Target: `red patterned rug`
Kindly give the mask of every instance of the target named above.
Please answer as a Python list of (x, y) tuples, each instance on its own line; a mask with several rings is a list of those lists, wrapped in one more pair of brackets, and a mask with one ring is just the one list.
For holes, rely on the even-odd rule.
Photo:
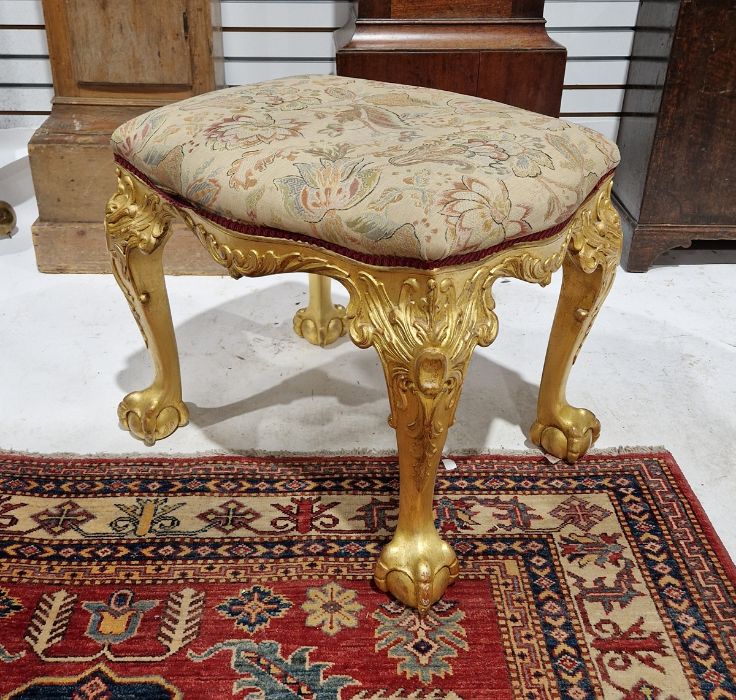
[(12, 699), (153, 700), (161, 698), (367, 700), (583, 699), (660, 700), (736, 698), (736, 576), (733, 567), (670, 454), (590, 456), (574, 467), (550, 464), (536, 456), (490, 456), (457, 458), (458, 469), (439, 474), (436, 502), (437, 524), (461, 558), (461, 578), (424, 620), (378, 591), (369, 583), (373, 564), (397, 516), (397, 470), (391, 458), (314, 458), (70, 459), (0, 455), (0, 695)]

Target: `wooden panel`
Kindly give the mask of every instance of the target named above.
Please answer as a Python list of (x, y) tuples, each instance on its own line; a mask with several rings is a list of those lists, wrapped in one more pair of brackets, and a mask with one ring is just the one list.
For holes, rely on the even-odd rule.
[(446, 52), (422, 55), (421, 61), (411, 60), (415, 55), (398, 52), (371, 51), (348, 54), (337, 53), (337, 74), (367, 77), (373, 79), (443, 89), (450, 89), (467, 94), (474, 94), (477, 86), (479, 66), (479, 56), (477, 52)]
[[(512, 0), (463, 0), (463, 2), (446, 2), (442, 0), (392, 0), (390, 17), (400, 19), (413, 19), (426, 17), (441, 18), (472, 18), (502, 16), (510, 16), (512, 12)], [(359, 3), (359, 16), (364, 16)]]
[[(736, 180), (736, 117), (732, 98), (736, 91), (736, 42), (736, 4), (717, 0), (679, 3), (645, 0), (641, 6), (619, 136), (622, 160), (616, 180), (615, 193), (621, 205), (626, 236), (624, 254), (626, 270), (645, 271), (662, 252), (698, 239), (736, 239), (736, 201), (733, 184)], [(667, 71), (653, 69), (653, 63), (668, 64)]]
[(390, 17), (394, 19), (414, 19), (430, 17), (442, 19), (490, 18), (497, 17), (531, 17), (540, 16), (543, 0), (465, 0), (461, 2), (448, 2), (444, 0), (360, 0), (358, 7), (359, 16), (364, 19)]
[(116, 187), (115, 166), (111, 151), (98, 143), (79, 145), (57, 138), (56, 143), (31, 143), (29, 147), (31, 166), (40, 219), (45, 222), (102, 221), (107, 200)]
[[(208, 0), (171, 0), (167, 3), (150, 4), (147, 0), (128, 0), (124, 3), (100, 3), (96, 0), (44, 0), (44, 11), (47, 22), (47, 38), (52, 64), (56, 94), (63, 97), (106, 97), (118, 102), (130, 98), (149, 98), (157, 94), (160, 100), (178, 99), (213, 89), (217, 84), (217, 61), (213, 66), (213, 57), (219, 54), (219, 34), (213, 37), (210, 15), (214, 8)], [(134, 36), (136, 45), (156, 48), (156, 54), (148, 50), (130, 51)], [(111, 31), (101, 32), (100, 27), (110, 27)]]
[[(103, 222), (77, 223), (52, 223), (37, 221), (32, 225), (32, 236), (38, 268), (41, 272), (52, 273), (110, 273), (110, 259), (105, 240)], [(167, 243), (164, 255), (164, 270), (166, 274), (193, 274), (224, 275), (224, 269), (215, 263), (196, 237), (182, 223), (174, 223), (172, 239)]]
[[(146, 0), (131, 0), (124, 2), (101, 3), (97, 0), (76, 0), (65, 6), (66, 21), (74, 27), (74, 36), (86, 38), (72, 43), (73, 72), (79, 84), (101, 88), (130, 85), (144, 89), (148, 85), (160, 91), (170, 84), (178, 85), (180, 90), (191, 87), (191, 68), (185, 27), (186, 0), (167, 0), (167, 2), (151, 3)], [(139, 46), (146, 48), (144, 57), (139, 51), (131, 51), (131, 36)], [(111, 31), (100, 31), (100, 27), (108, 27)], [(155, 48), (155, 57), (147, 50)]]
[[(476, 94), (480, 97), (491, 99), (545, 114), (556, 115), (560, 112), (560, 92), (563, 80), (565, 57), (563, 52), (544, 52), (511, 51), (507, 52), (480, 52), (477, 90)], [(529, 80), (530, 73), (535, 76), (535, 80)]]
[(566, 51), (548, 37), (542, 16), (543, 1), (449, 3), (438, 0), (398, 0), (371, 2), (361, 0), (353, 38), (337, 52), (337, 66), (339, 75), (432, 87), (486, 98), (553, 115), (559, 114)]
[[(732, 225), (736, 218), (736, 112), (733, 105), (736, 92), (736, 3), (702, 0), (697, 3), (682, 3), (662, 100), (657, 138), (653, 147), (650, 167), (658, 172), (655, 190), (650, 193), (642, 210), (642, 219), (650, 222), (701, 225)], [(696, 182), (682, 174), (689, 173), (707, 173), (707, 177)]]

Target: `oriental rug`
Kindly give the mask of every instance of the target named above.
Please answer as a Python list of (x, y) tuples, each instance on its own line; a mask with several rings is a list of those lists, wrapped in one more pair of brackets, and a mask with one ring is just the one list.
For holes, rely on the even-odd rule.
[(220, 698), (346, 700), (604, 699), (653, 700), (736, 698), (736, 614), (733, 567), (671, 456), (666, 453), (591, 455), (574, 466), (551, 465), (538, 455), (458, 457), (457, 468), (438, 475), (436, 503), (437, 526), (461, 558), (461, 578), (423, 620), (370, 585), (373, 563), (396, 522), (398, 482), (393, 458), (261, 458), (230, 457), (105, 459), (0, 455), (0, 696), (14, 699), (135, 700)]

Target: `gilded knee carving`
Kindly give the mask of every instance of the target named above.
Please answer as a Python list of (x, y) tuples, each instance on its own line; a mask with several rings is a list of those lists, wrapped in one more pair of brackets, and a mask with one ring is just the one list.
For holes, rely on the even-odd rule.
[(146, 331), (141, 323), (142, 306), (150, 301), (151, 291), (139, 288), (141, 281), (132, 273), (131, 260), (134, 256), (142, 254), (151, 255), (166, 242), (170, 231), (170, 223), (174, 216), (173, 209), (154, 194), (143, 190), (135, 179), (118, 168), (116, 172), (118, 177), (117, 191), (108, 201), (105, 214), (105, 229), (108, 249), (110, 253), (113, 274), (125, 295), (147, 346), (149, 342)]

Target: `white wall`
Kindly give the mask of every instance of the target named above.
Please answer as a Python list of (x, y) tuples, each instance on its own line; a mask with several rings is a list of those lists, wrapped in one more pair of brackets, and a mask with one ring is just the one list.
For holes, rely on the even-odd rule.
[[(351, 9), (350, 0), (222, 0), (226, 80), (231, 85), (301, 73), (329, 73), (334, 71), (334, 49), (333, 32), (349, 20)], [(615, 137), (621, 107), (639, 0), (546, 0), (545, 11), (550, 35), (569, 50), (562, 105), (563, 115)], [(0, 127), (40, 125), (49, 111), (53, 90), (40, 0), (0, 0)], [(259, 32), (264, 26), (277, 31)]]

